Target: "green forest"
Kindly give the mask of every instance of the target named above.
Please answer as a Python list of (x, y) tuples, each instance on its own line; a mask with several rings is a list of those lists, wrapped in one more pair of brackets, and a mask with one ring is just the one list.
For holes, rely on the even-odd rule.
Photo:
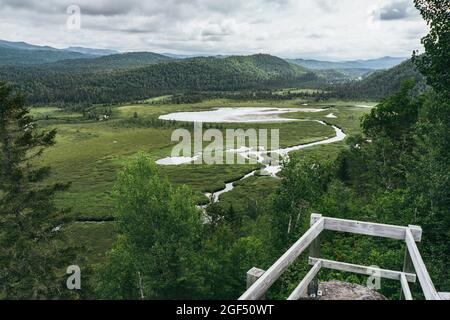
[[(152, 53), (140, 53), (83, 58), (74, 52), (61, 59), (50, 56), (18, 56), (25, 63), (9, 62), (17, 58), (12, 49), (1, 48), (0, 55), (7, 58), (0, 68), (0, 299), (208, 300), (236, 300), (246, 291), (246, 272), (254, 266), (266, 270), (308, 230), (312, 212), (338, 218), (406, 226), (417, 225), (424, 229), (420, 252), (438, 292), (450, 292), (450, 19), (448, 2), (436, 0), (414, 0), (415, 6), (429, 26), (429, 32), (422, 40), (426, 52), (414, 52), (412, 58), (390, 69), (376, 71), (359, 81), (340, 70), (312, 70), (271, 55), (234, 56), (175, 59)], [(258, 165), (162, 167), (154, 162), (166, 156), (174, 145), (170, 140), (171, 132), (180, 127), (191, 130), (190, 123), (159, 120), (160, 115), (175, 112), (207, 111), (227, 107), (268, 107), (299, 108), (289, 116), (302, 122), (287, 122), (280, 125), (282, 148), (319, 141), (334, 135), (331, 127), (319, 125), (318, 121), (338, 127), (348, 133), (345, 141), (292, 152), (276, 179), (261, 173), (236, 183), (235, 189), (210, 205), (205, 195), (222, 189), (225, 184), (258, 169)], [(331, 232), (323, 234), (321, 257), (393, 270), (403, 270), (405, 243), (397, 241)], [(307, 254), (303, 254), (283, 275), (267, 293), (266, 300), (285, 299), (309, 270)], [(324, 269), (320, 274), (320, 281), (335, 280), (365, 284), (366, 277)], [(82, 290), (66, 290), (66, 268), (71, 265), (82, 265)], [(400, 299), (400, 282), (383, 279), (381, 293), (388, 299)], [(425, 299), (417, 282), (411, 288), (415, 299)], [(242, 124), (246, 128), (275, 128), (276, 124)], [(223, 131), (233, 125), (212, 123), (207, 127)], [(301, 108), (324, 108), (315, 113), (309, 113)], [(28, 62), (36, 57), (40, 63)]]

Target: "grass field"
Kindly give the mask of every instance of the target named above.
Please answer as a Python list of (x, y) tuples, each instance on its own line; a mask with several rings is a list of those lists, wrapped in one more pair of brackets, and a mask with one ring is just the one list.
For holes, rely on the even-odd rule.
[[(82, 222), (86, 220), (109, 220), (114, 210), (111, 194), (117, 172), (126, 161), (141, 151), (148, 153), (156, 160), (170, 155), (174, 143), (171, 140), (172, 131), (182, 125), (178, 123), (156, 121), (160, 115), (180, 111), (196, 111), (222, 107), (301, 107), (304, 101), (236, 101), (217, 99), (196, 104), (176, 105), (154, 104), (153, 100), (143, 104), (108, 107), (112, 112), (111, 119), (103, 122), (85, 119), (82, 114), (63, 111), (56, 108), (44, 108), (32, 109), (32, 113), (39, 121), (40, 127), (46, 129), (58, 129), (57, 144), (45, 153), (40, 162), (52, 167), (52, 181), (71, 182), (71, 189), (57, 198), (57, 203), (60, 207), (71, 208), (71, 214), (79, 221), (62, 229), (74, 243), (86, 247), (81, 254), (87, 257), (87, 263), (91, 264), (100, 262), (116, 237), (111, 222), (97, 223)], [(175, 185), (186, 184), (191, 186), (199, 203), (207, 198), (202, 194), (223, 188), (226, 182), (234, 180), (257, 168), (258, 165), (184, 165), (178, 166), (159, 167)], [(325, 139), (334, 135), (333, 129), (315, 122), (303, 122), (271, 123), (273, 124), (222, 124), (209, 126), (223, 130), (230, 128), (251, 128), (280, 129), (280, 143), (282, 147), (297, 145)], [(301, 112), (289, 114), (289, 118), (300, 119), (322, 120), (340, 127), (348, 134), (359, 133), (360, 117), (371, 110), (366, 108), (357, 108), (352, 105), (368, 103), (354, 103), (334, 101), (330, 103), (311, 104), (307, 107), (327, 107), (326, 111), (314, 114)], [(233, 191), (224, 195), (219, 204), (228, 207), (232, 202), (237, 210), (246, 210), (242, 203), (263, 201), (279, 182), (279, 179), (267, 177), (255, 177), (238, 183)], [(320, 158), (333, 158), (345, 143), (319, 146), (301, 151), (298, 153)], [(183, 124), (189, 131), (192, 124)], [(326, 118), (331, 113), (338, 118)]]

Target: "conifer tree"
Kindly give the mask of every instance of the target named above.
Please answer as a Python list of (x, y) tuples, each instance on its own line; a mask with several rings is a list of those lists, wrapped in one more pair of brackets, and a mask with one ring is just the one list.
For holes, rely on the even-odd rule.
[(64, 283), (61, 278), (64, 274), (64, 268), (68, 266), (67, 261), (71, 257), (69, 249), (64, 245), (56, 228), (64, 224), (65, 218), (52, 202), (56, 193), (65, 190), (69, 186), (61, 184), (45, 184), (45, 180), (50, 174), (50, 167), (39, 167), (35, 165), (43, 151), (55, 143), (55, 131), (40, 131), (29, 114), (29, 110), (24, 106), (24, 97), (10, 85), (5, 83), (0, 83), (0, 297), (8, 299), (35, 299), (61, 296)]

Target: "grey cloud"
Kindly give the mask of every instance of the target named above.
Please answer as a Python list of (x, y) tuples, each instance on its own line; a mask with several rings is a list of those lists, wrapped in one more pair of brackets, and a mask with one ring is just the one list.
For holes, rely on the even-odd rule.
[[(101, 0), (0, 0), (0, 39), (53, 45), (58, 47), (77, 46), (102, 46), (127, 51), (175, 51), (189, 53), (208, 52), (212, 54), (242, 54), (262, 51), (280, 55), (301, 56), (307, 54), (311, 56), (325, 55), (348, 58), (364, 57), (368, 54), (380, 56), (403, 50), (408, 53), (415, 48), (415, 35), (426, 29), (421, 18), (409, 18), (415, 13), (411, 0), (383, 0), (390, 4), (378, 10), (383, 20), (391, 20), (390, 24), (381, 24), (381, 30), (394, 30), (385, 36), (393, 45), (380, 46), (375, 30), (365, 30), (366, 8), (373, 6), (374, 0)], [(77, 4), (82, 12), (82, 30), (68, 32), (66, 26), (68, 5)], [(407, 32), (414, 28), (417, 32)], [(357, 29), (354, 25), (363, 26)], [(402, 41), (411, 38), (410, 42)]]
[(399, 0), (401, 1), (396, 1), (381, 8), (380, 11), (380, 20), (399, 20), (408, 18), (414, 16), (418, 14), (413, 6), (412, 1), (406, 0)]
[(62, 1), (47, 1), (25, 0), (0, 0), (0, 7), (4, 7), (9, 8), (38, 13), (50, 14), (54, 14), (60, 12), (64, 12), (70, 4), (65, 5), (60, 2)]
[(124, 28), (122, 29), (117, 29), (117, 31), (123, 32), (131, 34), (145, 34), (153, 32), (147, 29), (131, 28)]
[(233, 34), (234, 33), (234, 29), (232, 24), (230, 23), (223, 23), (219, 24), (210, 24), (203, 29), (201, 33), (203, 37), (218, 37), (229, 36)]

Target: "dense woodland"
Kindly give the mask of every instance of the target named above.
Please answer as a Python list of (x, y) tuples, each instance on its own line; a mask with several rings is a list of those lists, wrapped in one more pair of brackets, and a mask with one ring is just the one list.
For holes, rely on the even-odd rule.
[[(212, 205), (206, 210), (212, 222), (204, 224), (189, 187), (173, 187), (147, 155), (141, 154), (125, 166), (118, 175), (114, 192), (116, 225), (119, 236), (105, 263), (91, 270), (93, 281), (90, 288), (71, 298), (148, 299), (236, 299), (245, 290), (245, 274), (253, 265), (266, 269), (308, 229), (310, 212), (319, 212), (336, 217), (402, 225), (415, 224), (424, 227), (424, 237), (421, 250), (434, 283), (440, 291), (450, 291), (449, 259), (450, 255), (450, 136), (450, 21), (448, 3), (440, 0), (415, 0), (416, 6), (430, 26), (430, 33), (423, 40), (427, 53), (386, 73), (376, 73), (362, 82), (341, 87), (340, 97), (384, 97), (383, 102), (361, 121), (362, 135), (348, 137), (345, 148), (334, 161), (293, 157), (284, 167), (280, 187), (262, 203), (248, 202), (244, 211)], [(50, 169), (30, 167), (29, 151), (35, 150), (35, 156), (54, 144), (55, 132), (41, 132), (34, 127), (23, 98), (14, 87), (1, 83), (0, 88), (0, 226), (0, 298), (68, 298), (57, 286), (63, 282), (60, 266), (66, 264), (73, 252), (52, 228), (64, 222), (65, 216), (54, 207), (52, 200), (56, 192), (63, 192), (69, 186), (58, 184), (44, 185)], [(72, 74), (40, 68), (4, 67), (0, 69), (0, 78), (18, 84), (29, 96), (28, 103), (101, 103), (143, 99), (154, 93), (181, 91), (223, 91), (298, 84), (317, 80), (316, 74), (269, 56), (260, 55), (251, 57), (203, 58), (158, 64), (130, 71), (115, 71), (110, 73)], [(353, 236), (326, 235), (323, 245), (323, 256), (356, 263), (375, 264), (394, 269), (400, 269), (404, 252), (390, 242)], [(283, 298), (305, 271), (307, 264), (302, 260), (287, 272), (269, 293), (267, 298)], [(382, 292), (390, 298), (398, 298), (398, 284), (386, 283)], [(345, 280), (362, 281), (361, 278), (340, 276)], [(272, 95), (271, 91), (259, 91), (261, 95)], [(330, 272), (329, 278), (340, 277)]]
[[(350, 99), (378, 99), (391, 95), (399, 90), (402, 81), (412, 79), (416, 81), (415, 92), (423, 92), (426, 86), (424, 78), (416, 68), (412, 61), (405, 62), (398, 66), (386, 71), (376, 71), (363, 80), (352, 80), (352, 70), (320, 70), (312, 71), (290, 64), (283, 60), (272, 56), (260, 55), (247, 57), (213, 58), (197, 58), (189, 60), (173, 61), (159, 55), (144, 53), (105, 56), (97, 59), (82, 59), (66, 60), (32, 67), (20, 66), (0, 66), (0, 79), (14, 83), (27, 92), (27, 103), (33, 105), (53, 105), (74, 108), (85, 108), (91, 104), (108, 104), (142, 100), (150, 97), (176, 93), (187, 96), (184, 100), (191, 99), (194, 92), (202, 92), (205, 96), (220, 92), (227, 96), (261, 95), (261, 92), (271, 92), (279, 88), (300, 86), (304, 88), (322, 89), (322, 93), (314, 94), (318, 101), (329, 98)], [(283, 98), (280, 94), (265, 94), (264, 97), (276, 100)], [(300, 94), (283, 95), (285, 99), (296, 97)]]
[(340, 98), (347, 99), (369, 98), (374, 99), (381, 99), (391, 95), (400, 90), (401, 83), (406, 80), (414, 80), (415, 85), (413, 93), (419, 94), (424, 92), (426, 88), (426, 83), (424, 77), (417, 68), (412, 60), (409, 60), (387, 71), (377, 71), (373, 73), (366, 78), (360, 81), (350, 81), (330, 87), (329, 90), (333, 92), (333, 96)]
[[(139, 100), (172, 92), (201, 91), (228, 91), (246, 89), (281, 87), (288, 85), (294, 86), (311, 82), (317, 82), (319, 79), (317, 75), (298, 66), (292, 65), (281, 59), (266, 55), (256, 55), (247, 57), (213, 58), (197, 58), (189, 60), (161, 63), (145, 67), (124, 70), (91, 72), (73, 72), (72, 62), (59, 63), (56, 69), (44, 66), (32, 68), (26, 67), (0, 67), (0, 78), (19, 85), (22, 89), (28, 92), (28, 104), (76, 104), (113, 103)], [(113, 63), (118, 63), (116, 58)]]
[[(298, 61), (286, 60), (268, 55), (196, 58), (179, 60), (158, 54), (142, 52), (109, 55), (98, 57), (81, 53), (54, 49), (50, 50), (28, 45), (25, 50), (14, 47), (0, 43), (0, 79), (16, 84), (27, 93), (27, 105), (52, 105), (82, 109), (92, 104), (109, 104), (143, 100), (151, 97), (175, 93), (187, 95), (189, 100), (192, 96), (192, 92), (223, 92), (230, 96), (229, 92), (236, 92), (241, 95), (246, 91), (251, 94), (256, 91), (268, 91), (284, 87), (296, 87), (322, 89), (328, 93), (325, 97), (322, 93), (317, 94), (317, 101), (325, 98), (354, 99), (379, 99), (390, 95), (399, 90), (401, 82), (408, 79), (415, 79), (417, 83), (417, 92), (423, 91), (426, 83), (412, 61), (407, 61), (389, 70), (381, 70), (369, 69), (378, 66), (391, 65), (400, 59), (388, 58), (373, 61), (335, 64), (314, 62), (311, 69), (304, 68)], [(266, 98), (280, 99), (279, 95), (272, 94)], [(327, 65), (336, 66), (336, 69), (325, 69)]]

